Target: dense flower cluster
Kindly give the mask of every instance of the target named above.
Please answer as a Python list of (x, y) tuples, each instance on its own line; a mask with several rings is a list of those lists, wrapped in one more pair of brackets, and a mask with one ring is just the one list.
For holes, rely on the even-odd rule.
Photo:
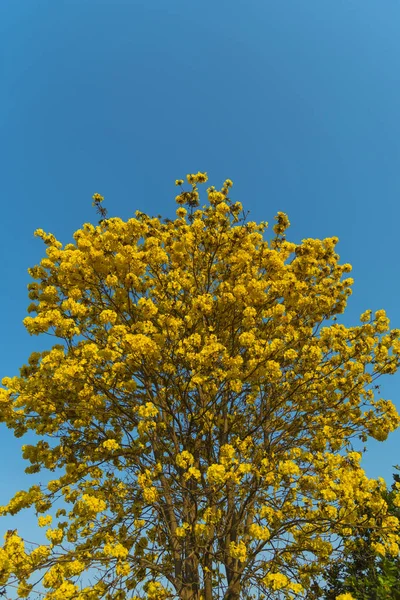
[[(394, 404), (377, 396), (376, 378), (396, 372), (399, 364), (400, 337), (383, 310), (363, 312), (359, 325), (349, 328), (338, 322), (351, 292), (350, 264), (341, 265), (335, 249), (337, 238), (305, 239), (298, 245), (287, 240), (288, 216), (278, 212), (271, 241), (264, 240), (267, 223), (246, 222), (241, 203), (229, 199), (232, 181), (207, 189), (208, 203), (201, 208), (198, 185), (207, 181), (206, 173), (188, 174), (189, 191), (179, 187), (177, 219), (163, 222), (138, 211), (129, 221), (106, 217), (102, 196), (95, 194), (92, 200), (103, 218), (97, 226), (86, 223), (65, 246), (41, 229), (35, 232), (47, 246), (46, 257), (29, 271), (34, 281), (29, 286), (30, 306), (24, 323), (30, 334), (52, 334), (59, 342), (47, 351), (33, 353), (17, 377), (5, 377), (0, 392), (0, 419), (19, 437), (32, 430), (39, 436), (38, 444), (22, 446), (28, 473), (63, 468), (63, 475), (48, 484), (17, 493), (0, 512), (12, 515), (27, 507), (35, 507), (39, 527), (46, 527), (49, 544), (28, 551), (18, 533), (8, 537), (0, 551), (0, 585), (17, 580), (20, 598), (29, 596), (30, 574), (43, 568), (46, 599), (79, 600), (142, 598), (157, 600), (174, 596), (186, 600), (212, 600), (212, 589), (229, 590), (229, 598), (238, 600), (250, 586), (280, 598), (312, 598), (312, 582), (339, 551), (332, 537), (349, 538), (363, 527), (367, 509), (377, 515), (373, 547), (378, 554), (398, 553), (397, 519), (388, 515), (380, 493), (384, 480), (368, 480), (360, 464), (362, 450), (353, 446), (371, 437), (383, 441), (400, 423)], [(79, 586), (75, 578), (93, 568), (103, 575), (89, 587)], [(58, 497), (65, 503), (53, 519), (48, 513)], [(348, 593), (337, 600), (351, 600)]]

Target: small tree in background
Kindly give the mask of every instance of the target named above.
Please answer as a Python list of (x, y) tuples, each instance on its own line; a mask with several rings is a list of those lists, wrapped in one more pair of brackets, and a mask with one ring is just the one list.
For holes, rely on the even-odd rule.
[[(93, 196), (102, 218), (97, 227), (86, 223), (65, 247), (50, 234), (35, 232), (47, 245), (46, 257), (29, 272), (35, 281), (29, 285), (32, 303), (24, 325), (31, 334), (52, 334), (58, 342), (46, 352), (32, 354), (18, 377), (4, 378), (0, 398), (0, 418), (19, 437), (32, 430), (40, 438), (36, 444), (21, 447), (30, 473), (63, 469), (62, 477), (17, 493), (1, 512), (12, 515), (33, 506), (50, 543), (30, 549), (17, 531), (7, 537), (0, 553), (0, 585), (18, 583), (19, 598), (28, 597), (40, 571), (47, 599), (76, 600), (142, 598), (195, 600), (269, 598), (317, 598), (314, 583), (365, 525), (366, 513), (376, 520), (371, 528), (370, 549), (397, 555), (398, 524), (381, 495), (382, 482), (368, 479), (360, 465), (361, 454), (353, 441), (370, 437), (383, 441), (400, 423), (393, 403), (375, 396), (374, 381), (383, 374), (396, 373), (400, 354), (399, 330), (391, 330), (384, 310), (363, 312), (360, 324), (349, 328), (334, 321), (344, 311), (353, 280), (343, 277), (352, 267), (340, 264), (335, 249), (337, 238), (305, 239), (299, 245), (286, 240), (288, 216), (278, 212), (272, 241), (262, 239), (267, 223), (247, 222), (240, 203), (229, 199), (230, 180), (219, 190), (207, 188), (208, 203), (200, 209), (198, 185), (208, 180), (205, 172), (187, 176), (192, 188), (177, 195), (177, 219), (164, 222), (140, 212), (126, 222), (108, 217), (99, 194)], [(84, 575), (96, 571), (97, 581), (84, 585)]]

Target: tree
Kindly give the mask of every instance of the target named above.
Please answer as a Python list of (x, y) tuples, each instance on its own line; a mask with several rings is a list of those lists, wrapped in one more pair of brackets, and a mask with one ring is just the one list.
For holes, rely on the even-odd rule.
[[(400, 556), (385, 556), (384, 550), (377, 555), (371, 545), (371, 541), (373, 534), (373, 526), (378, 518), (368, 511), (368, 518), (367, 527), (361, 531), (359, 538), (355, 539), (352, 549), (349, 548), (342, 560), (331, 565), (324, 577), (327, 584), (321, 590), (320, 600), (333, 600), (341, 593), (349, 593), (357, 600), (400, 600)], [(382, 491), (382, 496), (388, 506), (388, 513), (400, 520), (400, 504), (397, 492), (400, 488), (400, 477), (396, 472), (393, 476), (394, 480), (390, 491)]]
[[(346, 547), (346, 539), (365, 523), (364, 513), (379, 514), (371, 536), (376, 551), (398, 552), (397, 520), (391, 516), (380, 492), (381, 482), (368, 479), (360, 465), (362, 453), (355, 446), (371, 437), (383, 441), (400, 423), (394, 404), (375, 396), (374, 381), (383, 374), (394, 374), (399, 366), (400, 331), (391, 329), (384, 310), (363, 312), (360, 325), (346, 327), (335, 320), (344, 312), (353, 280), (343, 277), (352, 267), (340, 264), (335, 249), (337, 238), (305, 239), (299, 245), (286, 240), (288, 217), (280, 211), (269, 243), (263, 237), (267, 223), (248, 222), (240, 203), (229, 199), (230, 180), (219, 190), (207, 188), (208, 203), (200, 210), (198, 185), (208, 180), (205, 172), (188, 176), (189, 191), (179, 187), (177, 219), (163, 222), (138, 211), (128, 222), (108, 217), (98, 193), (93, 198), (102, 218), (97, 226), (85, 224), (64, 247), (51, 233), (35, 232), (47, 244), (46, 257), (31, 270), (29, 315), (24, 322), (29, 334), (52, 334), (58, 342), (47, 351), (33, 353), (17, 377), (2, 379), (0, 419), (19, 437), (32, 430), (39, 437), (37, 444), (22, 446), (28, 472), (63, 470), (60, 477), (16, 494), (1, 513), (12, 515), (27, 507), (35, 507), (39, 526), (47, 527), (48, 544), (29, 549), (18, 532), (8, 537), (0, 551), (0, 585), (19, 581), (19, 597), (28, 597), (40, 572), (48, 599), (79, 600), (135, 598), (197, 600), (265, 598), (315, 598), (315, 580)], [(96, 570), (96, 580), (85, 585), (84, 576)]]

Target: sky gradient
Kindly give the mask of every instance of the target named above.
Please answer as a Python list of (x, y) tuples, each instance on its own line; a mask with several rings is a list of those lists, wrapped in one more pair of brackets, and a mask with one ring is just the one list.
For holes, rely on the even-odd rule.
[[(392, 0), (325, 0), (201, 0), (139, 0), (2, 0), (0, 8), (0, 143), (2, 202), (1, 237), (2, 277), (0, 301), (3, 316), (0, 377), (15, 375), (32, 351), (48, 347), (52, 339), (29, 337), (22, 324), (27, 306), (28, 267), (37, 263), (44, 254), (44, 245), (32, 235), (39, 226), (66, 244), (83, 222), (98, 222), (90, 201), (94, 191), (103, 194), (110, 216), (131, 217), (136, 210), (172, 218), (176, 209), (174, 181), (198, 170), (208, 172), (210, 185), (220, 186), (227, 177), (234, 181), (231, 198), (242, 202), (251, 219), (272, 221), (277, 211), (287, 212), (292, 224), (287, 237), (296, 242), (308, 237), (338, 236), (341, 261), (352, 263), (355, 282), (344, 323), (355, 326), (362, 311), (386, 308), (392, 327), (400, 327), (399, 287), (400, 107), (400, 4)], [(14, 493), (41, 478), (24, 475), (25, 462), (20, 457), (21, 440), (15, 440), (11, 432), (2, 426), (0, 442), (1, 505)], [(381, 443), (370, 441), (362, 464), (370, 477), (383, 476), (391, 485), (392, 465), (400, 463), (400, 430)], [(391, 399), (400, 411), (400, 374), (381, 378), (381, 397)], [(30, 531), (37, 540), (37, 529), (22, 513), (13, 521), (4, 518), (2, 530), (10, 526)]]

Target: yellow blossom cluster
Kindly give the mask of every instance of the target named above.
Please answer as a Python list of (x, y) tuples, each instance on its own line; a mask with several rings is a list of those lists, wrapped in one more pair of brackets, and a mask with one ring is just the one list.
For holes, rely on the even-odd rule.
[(242, 540), (237, 543), (233, 542), (230, 542), (229, 548), (230, 556), (233, 558), (237, 559), (242, 563), (246, 561), (247, 555), (247, 549), (245, 544)]
[(105, 543), (103, 550), (105, 555), (110, 556), (117, 558), (125, 559), (128, 555), (128, 551), (123, 545), (119, 543), (113, 544), (107, 543), (106, 545)]

